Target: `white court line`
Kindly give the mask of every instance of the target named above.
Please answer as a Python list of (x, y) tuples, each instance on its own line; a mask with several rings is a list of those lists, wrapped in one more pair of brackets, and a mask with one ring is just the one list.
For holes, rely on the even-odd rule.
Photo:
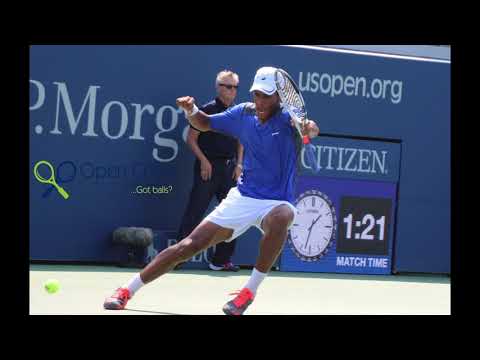
[(384, 53), (356, 50), (351, 50), (336, 48), (331, 48), (318, 46), (298, 45), (280, 45), (278, 46), (290, 47), (301, 48), (320, 51), (326, 51), (344, 53), (361, 55), (382, 57), (398, 59), (419, 61), (434, 62), (440, 63), (451, 64), (451, 60), (444, 60), (429, 58), (412, 56), (400, 55), (388, 54)]

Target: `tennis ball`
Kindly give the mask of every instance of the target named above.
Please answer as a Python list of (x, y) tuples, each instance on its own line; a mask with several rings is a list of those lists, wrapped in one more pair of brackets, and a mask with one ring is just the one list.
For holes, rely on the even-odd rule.
[(59, 289), (60, 288), (60, 284), (58, 280), (54, 279), (50, 279), (46, 281), (45, 280), (44, 286), (45, 290), (50, 294), (56, 293)]

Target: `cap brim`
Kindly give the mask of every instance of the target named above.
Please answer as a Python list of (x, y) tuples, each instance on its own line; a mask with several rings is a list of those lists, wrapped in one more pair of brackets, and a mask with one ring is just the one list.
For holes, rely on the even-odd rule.
[(271, 96), (269, 95), (273, 95), (276, 91), (276, 88), (273, 89), (273, 91), (268, 91), (269, 89), (268, 90), (263, 88), (261, 85), (257, 84), (253, 84), (251, 88), (250, 87), (250, 92), (252, 92), (256, 90), (260, 91), (265, 94)]

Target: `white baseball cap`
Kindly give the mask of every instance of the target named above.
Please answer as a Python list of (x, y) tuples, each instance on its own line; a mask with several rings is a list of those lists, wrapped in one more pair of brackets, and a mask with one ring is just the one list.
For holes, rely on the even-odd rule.
[(274, 94), (277, 90), (274, 79), (274, 74), (277, 69), (273, 67), (263, 67), (258, 69), (256, 74), (254, 80), (252, 87), (250, 88), (250, 92), (258, 90), (264, 93), (269, 96)]

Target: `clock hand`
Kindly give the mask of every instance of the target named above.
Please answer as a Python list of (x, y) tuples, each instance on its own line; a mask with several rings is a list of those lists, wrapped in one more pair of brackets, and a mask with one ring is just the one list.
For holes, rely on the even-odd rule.
[(305, 247), (307, 246), (311, 233), (313, 227), (315, 223), (319, 220), (322, 215), (319, 215), (312, 223), (310, 227), (308, 228), (309, 232), (306, 243), (305, 242)]
[(305, 245), (305, 249), (307, 245), (311, 234), (311, 231), (313, 224), (312, 225), (309, 229), (309, 233), (307, 237), (307, 238)]
[(312, 224), (312, 228), (313, 226), (320, 218), (321, 217), (323, 216), (321, 215), (319, 215), (316, 220), (315, 219), (313, 223)]
[(311, 225), (308, 229), (310, 232), (311, 230), (316, 222), (317, 222), (322, 215), (320, 215), (316, 218), (318, 219), (313, 220)]
[(311, 231), (312, 228), (315, 223), (316, 222), (312, 222), (311, 226), (307, 229), (310, 231)]

